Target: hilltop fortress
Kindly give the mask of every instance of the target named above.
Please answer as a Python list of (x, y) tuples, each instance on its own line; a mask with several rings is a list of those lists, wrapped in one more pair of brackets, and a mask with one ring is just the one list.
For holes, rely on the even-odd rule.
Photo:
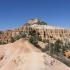
[(50, 26), (46, 24), (46, 23), (41, 21), (40, 19), (36, 18), (37, 19), (32, 19), (27, 22), (29, 23), (27, 23), (23, 26), (19, 28), (12, 30), (7, 30), (3, 32), (0, 32), (0, 41), (6, 42), (10, 42), (11, 38), (11, 37), (15, 37), (21, 33), (19, 32), (23, 32), (21, 31), (29, 33), (30, 31), (33, 32), (34, 32), (38, 35), (42, 37), (42, 39), (46, 39), (50, 41), (50, 42), (54, 42), (58, 39), (62, 40), (63, 41), (68, 40), (70, 43), (70, 30), (63, 28)]

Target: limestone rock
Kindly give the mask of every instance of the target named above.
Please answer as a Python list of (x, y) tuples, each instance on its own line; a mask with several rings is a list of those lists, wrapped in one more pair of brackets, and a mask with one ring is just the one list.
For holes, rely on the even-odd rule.
[[(63, 42), (65, 38), (66, 39), (69, 41), (70, 41), (70, 30), (64, 28), (56, 27), (51, 26), (42, 24), (40, 25), (34, 23), (41, 23), (39, 22), (43, 23), (42, 22), (40, 19), (36, 18), (37, 19), (33, 19), (28, 22), (28, 24), (32, 24), (30, 26), (26, 26), (26, 25), (16, 29), (11, 30), (7, 30), (3, 32), (1, 30), (0, 33), (0, 41), (4, 42), (8, 42), (6, 41), (10, 42), (10, 38), (13, 37), (15, 37), (21, 33), (19, 32), (25, 31), (23, 32), (28, 32), (29, 34), (30, 30), (32, 32), (34, 30), (36, 34), (41, 36), (43, 38), (41, 39), (46, 39), (50, 41), (50, 42), (54, 42), (58, 39), (62, 40)], [(52, 36), (52, 37), (51, 38), (51, 36)]]

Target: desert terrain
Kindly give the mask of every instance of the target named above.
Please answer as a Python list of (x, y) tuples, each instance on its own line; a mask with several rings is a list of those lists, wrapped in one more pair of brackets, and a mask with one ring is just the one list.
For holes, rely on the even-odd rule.
[(53, 58), (47, 54), (46, 53), (42, 53), (39, 49), (34, 46), (26, 40), (23, 38), (13, 43), (6, 44), (4, 45), (0, 45), (0, 70), (70, 70), (70, 68), (68, 67), (64, 64), (57, 60)]

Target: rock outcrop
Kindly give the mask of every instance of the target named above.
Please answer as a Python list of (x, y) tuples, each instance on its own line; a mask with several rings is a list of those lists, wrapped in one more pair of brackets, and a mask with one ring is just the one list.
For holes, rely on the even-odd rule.
[(37, 18), (36, 19), (32, 19), (28, 21), (29, 24), (33, 24), (39, 22), (41, 22), (41, 20)]
[[(0, 35), (0, 41), (6, 42), (10, 42), (11, 37), (15, 37), (20, 34), (21, 31), (26, 32), (30, 33), (29, 32), (31, 31), (32, 33), (32, 31), (36, 33), (38, 35), (42, 37), (42, 39), (46, 39), (50, 41), (50, 42), (54, 42), (58, 39), (62, 40), (63, 42), (66, 38), (69, 42), (70, 40), (70, 30), (63, 28), (50, 26), (43, 22), (43, 24), (41, 20), (37, 19), (33, 20), (33, 19), (28, 22), (28, 23), (21, 27), (13, 30), (6, 30), (5, 32), (1, 32)], [(39, 25), (39, 23), (40, 23), (40, 24)], [(27, 24), (28, 24), (28, 25), (27, 26)], [(30, 25), (29, 26), (29, 24), (30, 24)]]

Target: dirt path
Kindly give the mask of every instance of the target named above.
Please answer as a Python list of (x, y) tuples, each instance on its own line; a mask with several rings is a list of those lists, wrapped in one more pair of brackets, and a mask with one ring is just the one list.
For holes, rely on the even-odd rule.
[(39, 49), (34, 46), (27, 41), (26, 41), (23, 39), (22, 39), (18, 41), (13, 44), (9, 44), (5, 46), (0, 47), (0, 55), (3, 55), (3, 51), (4, 52), (4, 56), (2, 60), (0, 60), (0, 70), (70, 70), (70, 68), (65, 65), (57, 60), (55, 59), (54, 58), (55, 62), (54, 61), (53, 65), (51, 65), (51, 61), (54, 59), (50, 57), (52, 56), (47, 55), (46, 53), (42, 53)]
[[(52, 58), (50, 58), (50, 56), (48, 57), (49, 56), (43, 53), (36, 53), (36, 52), (33, 52), (33, 53), (23, 53), (23, 54), (20, 54), (19, 59), (17, 59), (17, 57), (14, 59), (16, 62), (14, 63), (13, 62), (10, 62), (10, 60), (9, 60), (9, 63), (6, 64), (3, 68), (1, 68), (0, 70), (70, 70), (70, 68), (69, 68), (64, 65), (63, 64), (57, 61), (53, 65), (50, 64), (51, 59), (52, 60)], [(48, 58), (47, 57), (48, 57)], [(20, 60), (20, 61), (19, 61)], [(17, 66), (18, 65), (18, 66)]]
[(26, 70), (52, 70), (54, 69), (50, 68), (50, 66), (45, 65), (43, 55), (42, 53), (29, 53), (31, 54), (26, 54), (27, 58), (26, 59), (25, 65), (24, 63), (23, 68), (19, 69), (21, 70), (23, 69)]
[(39, 59), (40, 60), (41, 59), (39, 55), (36, 54), (38, 53), (32, 53), (32, 55), (31, 53), (27, 62), (27, 68), (26, 66), (25, 70), (40, 70), (41, 66)]

